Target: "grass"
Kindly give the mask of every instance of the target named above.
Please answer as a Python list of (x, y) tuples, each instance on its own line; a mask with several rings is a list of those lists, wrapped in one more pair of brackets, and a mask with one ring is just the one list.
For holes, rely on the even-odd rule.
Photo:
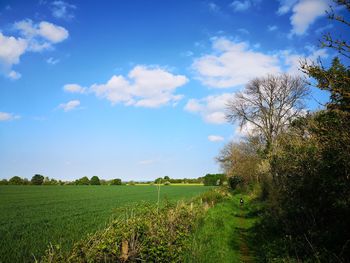
[[(223, 202), (208, 210), (207, 214), (195, 232), (192, 239), (192, 248), (186, 261), (199, 263), (203, 262), (255, 262), (254, 252), (251, 248), (250, 232), (258, 219), (256, 212), (259, 209), (253, 201), (254, 196), (245, 194), (234, 194), (230, 199)], [(241, 208), (239, 201), (241, 196), (245, 200), (245, 204)]]
[[(0, 262), (24, 262), (33, 261), (34, 257), (39, 258), (43, 254), (49, 243), (60, 244), (63, 250), (69, 250), (73, 243), (81, 239), (88, 234), (104, 227), (115, 214), (117, 207), (126, 206), (142, 201), (157, 202), (157, 190), (156, 186), (51, 186), (0, 186)], [(177, 186), (161, 186), (161, 197), (170, 200), (188, 199), (209, 189), (208, 187), (194, 186), (181, 187)]]

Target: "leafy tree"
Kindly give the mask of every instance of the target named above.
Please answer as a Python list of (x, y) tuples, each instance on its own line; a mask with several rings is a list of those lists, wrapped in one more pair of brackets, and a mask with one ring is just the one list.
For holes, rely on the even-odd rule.
[(239, 142), (231, 142), (224, 146), (219, 155), (217, 159), (226, 175), (229, 177), (235, 176), (241, 178), (240, 183), (248, 184), (253, 182), (257, 183), (260, 181), (259, 174), (258, 170), (261, 159), (258, 153), (260, 146), (258, 142), (253, 138), (249, 138), (251, 139)]
[(44, 176), (39, 174), (36, 174), (32, 177), (31, 182), (33, 185), (42, 185), (44, 180)]
[(90, 180), (90, 184), (93, 185), (100, 185), (100, 183), (101, 185), (100, 180), (98, 176), (93, 176)]
[(226, 175), (224, 174), (206, 174), (204, 177), (204, 181), (203, 181), (205, 186), (215, 186), (222, 185), (222, 184), (226, 179)]
[(5, 179), (3, 179), (0, 181), (0, 185), (8, 185), (9, 182)]
[(19, 185), (23, 184), (23, 180), (22, 178), (18, 176), (15, 176), (11, 178), (10, 179), (8, 183), (10, 185)]
[(303, 79), (299, 77), (294, 77), (287, 74), (269, 75), (266, 77), (252, 79), (246, 86), (244, 90), (235, 94), (235, 96), (228, 104), (226, 118), (232, 123), (238, 121), (242, 129), (246, 125), (252, 125), (252, 134), (258, 134), (266, 144), (268, 150), (274, 143), (278, 135), (286, 129), (291, 121), (302, 114), (304, 107), (303, 101), (308, 94), (308, 89)]
[(109, 184), (114, 185), (122, 185), (122, 183), (121, 179), (116, 178), (116, 179), (111, 180), (111, 183)]
[(294, 123), (293, 129), (279, 139), (279, 149), (272, 154), (271, 159), (276, 179), (273, 186), (275, 192), (270, 199), (274, 205), (270, 207), (271, 218), (276, 222), (279, 229), (298, 240), (297, 247), (300, 255), (307, 256), (308, 243), (312, 242), (313, 249), (322, 256), (324, 262), (330, 262), (335, 260), (332, 255), (338, 255), (341, 261), (347, 262), (350, 257), (349, 240), (350, 226), (348, 222), (350, 214), (350, 185), (349, 181), (350, 171), (350, 113), (337, 111), (322, 111)]
[(168, 176), (164, 176), (164, 180), (169, 181), (170, 179), (170, 177)]
[(158, 184), (161, 183), (163, 180), (164, 179), (160, 177), (158, 178), (154, 181), (157, 185)]
[(90, 183), (89, 179), (85, 176), (81, 178), (77, 180), (76, 179), (76, 184), (79, 185), (89, 185)]

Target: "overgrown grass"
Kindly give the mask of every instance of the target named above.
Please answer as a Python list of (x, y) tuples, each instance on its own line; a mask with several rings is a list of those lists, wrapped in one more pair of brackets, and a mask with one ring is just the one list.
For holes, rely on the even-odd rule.
[[(26, 262), (33, 261), (33, 254), (37, 259), (43, 254), (49, 243), (59, 244), (62, 250), (66, 251), (71, 248), (72, 244), (87, 235), (105, 227), (112, 215), (118, 216), (118, 208), (132, 205), (141, 201), (145, 201), (156, 204), (157, 200), (157, 186), (140, 186), (136, 187), (130, 186), (0, 186), (0, 262)], [(211, 188), (200, 186), (161, 186), (161, 200), (165, 198), (171, 201), (190, 198), (206, 191)]]
[[(260, 204), (255, 201), (256, 193), (246, 194), (234, 192), (231, 198), (230, 198), (210, 209), (206, 215), (199, 224), (191, 240), (191, 248), (187, 254), (186, 261), (191, 262), (249, 262), (255, 259), (254, 251), (249, 249), (253, 246), (250, 241), (251, 229), (258, 219), (258, 215), (260, 208)], [(241, 197), (245, 200), (245, 204), (241, 206), (239, 201)]]

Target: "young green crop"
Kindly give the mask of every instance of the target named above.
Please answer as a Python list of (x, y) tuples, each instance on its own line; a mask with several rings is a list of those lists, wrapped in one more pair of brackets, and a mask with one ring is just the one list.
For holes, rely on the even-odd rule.
[[(129, 206), (141, 201), (157, 202), (157, 191), (156, 186), (0, 186), (0, 262), (28, 262), (40, 257), (50, 243), (59, 244), (65, 250), (69, 249), (74, 242), (93, 232), (104, 227), (113, 216), (117, 208), (124, 206)], [(176, 200), (190, 198), (208, 190), (208, 187), (198, 186), (167, 186), (161, 188), (161, 199)]]

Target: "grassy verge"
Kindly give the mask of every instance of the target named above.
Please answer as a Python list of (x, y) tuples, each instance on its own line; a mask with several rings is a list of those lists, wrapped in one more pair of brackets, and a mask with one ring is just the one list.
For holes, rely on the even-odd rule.
[[(258, 213), (261, 205), (255, 201), (255, 193), (245, 194), (234, 193), (231, 198), (221, 203), (210, 209), (206, 215), (199, 224), (192, 238), (190, 251), (187, 256), (186, 261), (191, 262), (253, 262), (256, 260), (254, 251), (252, 249), (253, 245), (251, 240), (253, 226), (258, 221)], [(245, 200), (245, 204), (241, 206), (239, 201), (241, 197)]]

